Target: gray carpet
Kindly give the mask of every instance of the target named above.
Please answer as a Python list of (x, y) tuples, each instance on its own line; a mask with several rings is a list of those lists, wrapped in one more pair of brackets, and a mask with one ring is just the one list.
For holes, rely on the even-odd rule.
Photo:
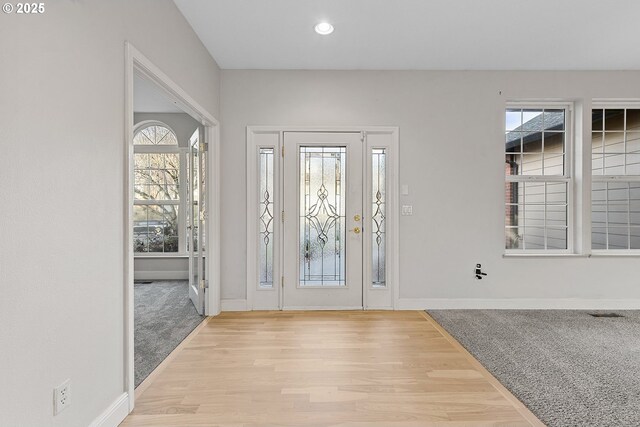
[(188, 296), (188, 281), (155, 281), (151, 283), (135, 283), (134, 288), (135, 310), (134, 317), (135, 333), (134, 337), (135, 377), (136, 388), (166, 357), (203, 319), (196, 311)]
[(550, 427), (561, 426), (640, 426), (640, 311), (614, 311), (625, 316), (624, 318), (592, 318), (586, 311), (551, 310), (430, 310), (429, 314), (465, 347), (471, 353), (508, 389), (542, 421)]

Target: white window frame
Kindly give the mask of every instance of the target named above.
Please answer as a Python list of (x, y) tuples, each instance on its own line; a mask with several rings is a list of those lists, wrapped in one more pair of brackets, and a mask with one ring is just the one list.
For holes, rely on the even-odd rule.
[[(575, 200), (574, 191), (574, 164), (573, 160), (574, 138), (574, 104), (570, 102), (546, 101), (510, 101), (505, 104), (503, 111), (503, 142), (502, 157), (504, 162), (505, 151), (504, 146), (504, 130), (506, 130), (506, 110), (511, 108), (518, 109), (564, 109), (565, 113), (564, 175), (518, 175), (504, 176), (504, 183), (515, 182), (523, 182), (552, 183), (565, 182), (567, 186), (567, 249), (504, 249), (505, 256), (523, 256), (530, 255), (534, 256), (547, 255), (570, 255), (575, 253), (574, 206)], [(506, 225), (504, 215), (507, 199), (503, 198), (503, 243), (506, 230)], [(545, 224), (545, 242), (546, 240), (547, 228)]]
[[(640, 182), (640, 175), (593, 175), (593, 165), (591, 168), (591, 176), (590, 197), (591, 203), (589, 207), (590, 217), (592, 217), (592, 194), (594, 182), (605, 183), (620, 182)], [(640, 100), (629, 100), (625, 101), (619, 100), (614, 101), (598, 100), (593, 99), (592, 103), (590, 115), (591, 118), (594, 110), (603, 109), (640, 109)], [(593, 221), (591, 220), (589, 225), (590, 235), (590, 254), (596, 256), (640, 256), (640, 249), (593, 249), (592, 235), (593, 231)], [(589, 124), (591, 131), (588, 136), (590, 143), (589, 154), (590, 156), (589, 161), (591, 165), (593, 152), (592, 149), (593, 143), (592, 138), (593, 134), (592, 119)], [(625, 116), (624, 132), (625, 148), (626, 155), (626, 137), (627, 129)], [(607, 239), (607, 247), (608, 245), (608, 237)], [(606, 229), (608, 234), (608, 227)]]
[[(260, 129), (248, 127), (247, 132), (247, 269), (247, 310), (274, 309), (281, 309), (282, 305), (282, 270), (280, 253), (282, 237), (282, 218), (280, 170), (282, 151), (282, 131), (278, 129)], [(273, 287), (260, 287), (258, 253), (258, 248), (260, 241), (258, 232), (259, 228), (259, 218), (257, 214), (259, 205), (260, 163), (260, 157), (259, 153), (261, 149), (273, 149), (274, 168), (273, 199), (273, 264), (272, 269)], [(255, 292), (262, 294), (259, 298), (253, 298)]]
[(186, 182), (186, 165), (188, 149), (180, 147), (176, 132), (167, 124), (158, 120), (146, 120), (136, 124), (134, 128), (134, 138), (142, 130), (152, 126), (158, 126), (165, 127), (175, 135), (178, 145), (133, 145), (134, 154), (152, 154), (156, 153), (165, 154), (178, 154), (180, 163), (179, 174), (180, 180), (178, 200), (139, 200), (134, 198), (134, 205), (178, 205), (178, 246), (179, 250), (176, 252), (134, 252), (134, 258), (165, 258), (188, 257), (188, 252), (186, 249), (186, 185), (182, 185)]
[[(377, 296), (389, 290), (390, 282), (394, 281), (392, 276), (394, 266), (393, 251), (397, 249), (393, 234), (395, 232), (394, 225), (397, 221), (395, 207), (397, 203), (398, 191), (396, 191), (397, 183), (397, 150), (398, 136), (395, 132), (391, 139), (377, 136), (388, 134), (387, 130), (379, 131), (369, 129), (366, 133), (364, 149), (364, 184), (365, 188), (363, 212), (363, 279), (365, 286), (365, 308), (373, 308), (384, 305), (384, 296)], [(383, 149), (385, 154), (385, 198), (384, 202), (385, 230), (385, 286), (373, 286), (373, 236), (371, 232), (373, 225), (373, 149)]]

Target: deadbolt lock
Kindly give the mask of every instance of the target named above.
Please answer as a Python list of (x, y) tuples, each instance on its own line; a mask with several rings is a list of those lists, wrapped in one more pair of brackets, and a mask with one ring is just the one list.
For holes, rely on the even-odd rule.
[(360, 215), (355, 215), (354, 217), (354, 221), (358, 222), (358, 221), (362, 220), (361, 219)]

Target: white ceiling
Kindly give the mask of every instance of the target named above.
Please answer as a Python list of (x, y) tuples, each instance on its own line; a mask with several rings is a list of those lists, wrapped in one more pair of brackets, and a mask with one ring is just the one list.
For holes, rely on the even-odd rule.
[(163, 91), (150, 81), (135, 74), (134, 79), (134, 112), (143, 113), (180, 113), (185, 112), (165, 95)]
[[(225, 69), (470, 69), (475, 70), (640, 69), (640, 0), (314, 0), (174, 0), (176, 4), (220, 66)], [(335, 30), (331, 36), (321, 36), (314, 33), (313, 26), (324, 19), (334, 24)]]

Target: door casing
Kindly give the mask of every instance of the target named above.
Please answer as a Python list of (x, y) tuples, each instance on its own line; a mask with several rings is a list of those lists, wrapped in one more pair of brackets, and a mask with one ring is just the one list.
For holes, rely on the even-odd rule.
[[(133, 292), (134, 270), (133, 235), (133, 175), (134, 83), (134, 74), (140, 74), (155, 84), (164, 94), (184, 111), (196, 119), (204, 126), (205, 140), (209, 145), (209, 151), (207, 168), (209, 181), (207, 198), (209, 205), (208, 228), (210, 236), (220, 236), (220, 226), (219, 199), (220, 189), (219, 122), (203, 107), (142, 53), (130, 43), (125, 42), (125, 73), (124, 162), (125, 166), (123, 184), (124, 199), (123, 203), (124, 257), (123, 263), (124, 325), (124, 370), (122, 399), (128, 401), (130, 413), (135, 407), (134, 362), (134, 297)], [(205, 301), (205, 315), (212, 316), (220, 313), (220, 284), (219, 275), (220, 255), (219, 238), (209, 238), (208, 243), (208, 252), (207, 266), (209, 273), (209, 286)]]

